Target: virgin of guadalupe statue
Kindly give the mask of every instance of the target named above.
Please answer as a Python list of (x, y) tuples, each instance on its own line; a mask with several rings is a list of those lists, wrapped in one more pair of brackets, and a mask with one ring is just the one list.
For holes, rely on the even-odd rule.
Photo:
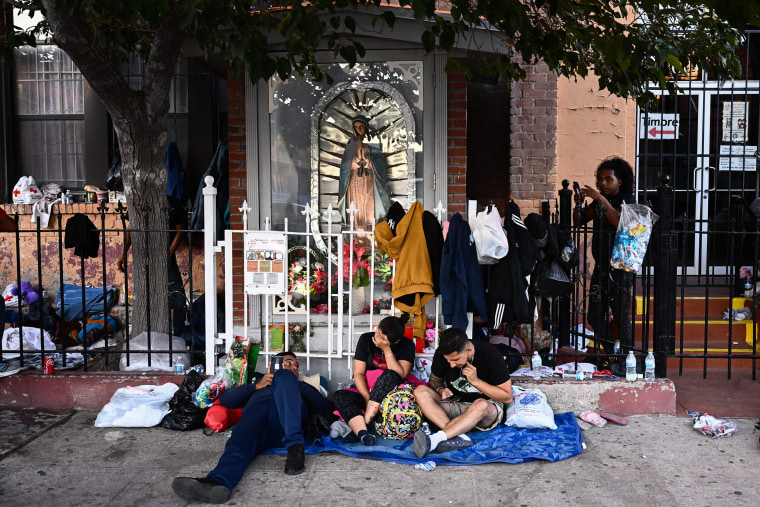
[[(349, 140), (341, 160), (338, 194), (338, 209), (343, 219), (344, 223), (348, 224), (350, 219), (347, 215), (346, 210), (352, 201), (358, 210), (355, 216), (355, 230), (371, 231), (373, 224), (385, 220), (389, 205), (389, 197), (385, 187), (387, 180), (385, 156), (365, 142), (365, 137), (369, 137), (369, 124), (366, 116), (358, 115), (352, 121), (353, 135)], [(356, 235), (355, 244), (367, 247), (371, 246), (372, 240), (371, 235)]]

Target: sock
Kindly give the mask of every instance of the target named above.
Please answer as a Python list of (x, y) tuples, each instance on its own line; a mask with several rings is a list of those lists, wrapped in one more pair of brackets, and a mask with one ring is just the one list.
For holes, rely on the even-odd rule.
[(431, 445), (430, 450), (431, 452), (436, 449), (439, 444), (447, 439), (445, 432), (441, 430), (431, 435), (430, 434), (430, 439)]

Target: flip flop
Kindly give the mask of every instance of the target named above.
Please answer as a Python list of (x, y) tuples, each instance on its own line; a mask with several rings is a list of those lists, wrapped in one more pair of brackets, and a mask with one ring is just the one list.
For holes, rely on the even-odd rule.
[(613, 414), (607, 413), (600, 413), (599, 415), (606, 420), (610, 422), (625, 426), (628, 424), (628, 420), (621, 416)]
[(600, 370), (602, 371), (592, 372), (592, 379), (609, 380), (619, 380), (620, 377), (612, 374), (609, 370)]
[(587, 430), (592, 428), (593, 426), (589, 423), (583, 420), (576, 417), (576, 421), (581, 430)]
[(600, 416), (600, 414), (594, 411), (588, 410), (581, 413), (580, 417), (582, 420), (601, 428), (605, 426), (607, 422), (604, 418)]

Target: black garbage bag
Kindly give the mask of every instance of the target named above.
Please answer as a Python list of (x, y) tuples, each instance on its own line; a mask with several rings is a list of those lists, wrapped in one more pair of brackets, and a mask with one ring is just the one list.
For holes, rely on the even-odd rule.
[(330, 433), (330, 428), (332, 423), (339, 418), (333, 414), (321, 413), (318, 412), (310, 414), (304, 426), (304, 434), (308, 442), (313, 442)]
[(204, 380), (203, 376), (194, 369), (190, 369), (186, 374), (181, 385), (169, 402), (170, 411), (163, 419), (161, 425), (168, 429), (183, 431), (191, 430), (201, 428), (205, 426), (205, 421), (206, 409), (202, 409), (195, 405), (192, 399), (192, 395), (198, 388)]

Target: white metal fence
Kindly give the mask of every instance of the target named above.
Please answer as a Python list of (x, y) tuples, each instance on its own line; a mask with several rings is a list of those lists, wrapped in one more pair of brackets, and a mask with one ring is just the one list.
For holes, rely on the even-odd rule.
[[(295, 322), (304, 325), (303, 340), (304, 349), (298, 355), (306, 361), (306, 370), (310, 370), (312, 359), (326, 359), (328, 381), (333, 373), (333, 361), (346, 361), (345, 368), (350, 371), (352, 366), (353, 348), (360, 334), (373, 330), (377, 322), (387, 315), (398, 314), (388, 293), (390, 308), (380, 309), (373, 296), (378, 292), (378, 257), (375, 248), (374, 231), (354, 230), (354, 217), (356, 210), (352, 202), (347, 212), (350, 217), (350, 227), (343, 231), (338, 212), (329, 206), (321, 213), (307, 205), (303, 208), (304, 232), (289, 231), (286, 218), (283, 232), (288, 240), (289, 254), (291, 242), (304, 252), (304, 261), (300, 263), (304, 292), (299, 304), (291, 287), (292, 278), (288, 276), (291, 259), (286, 259), (286, 273), (282, 296), (250, 295), (244, 297), (242, 318), (236, 327), (233, 300), (234, 258), (243, 258), (243, 250), (236, 251), (232, 242), (255, 230), (249, 229), (248, 220), (250, 209), (245, 201), (242, 208), (230, 211), (242, 213), (243, 228), (239, 230), (226, 230), (223, 240), (215, 241), (213, 234), (204, 234), (205, 278), (206, 294), (215, 294), (217, 277), (215, 255), (222, 252), (224, 261), (225, 332), (219, 332), (216, 327), (217, 319), (206, 317), (206, 369), (213, 372), (217, 345), (223, 345), (226, 352), (237, 335), (261, 342), (260, 354), (268, 364), (269, 357), (280, 350), (273, 350), (269, 330), (271, 325), (285, 326), (283, 350), (290, 350), (294, 341), (289, 328)], [(350, 290), (351, 280), (346, 276), (355, 273), (355, 262), (368, 262), (369, 284), (363, 291), (369, 291), (369, 312), (356, 314), (352, 310), (361, 292)], [(213, 186), (213, 178), (207, 176), (204, 189), (205, 231), (215, 231), (216, 190)], [(322, 308), (313, 309), (315, 267), (321, 265), (326, 302)], [(435, 331), (442, 328), (440, 296), (426, 304), (426, 315), (432, 317)], [(363, 259), (355, 257), (355, 246), (364, 237), (370, 245), (369, 255)], [(206, 316), (217, 315), (216, 297), (205, 297)], [(322, 218), (326, 226), (319, 232), (311, 230), (311, 224)], [(440, 202), (435, 212), (440, 223), (446, 212)], [(268, 217), (265, 221), (265, 231), (270, 231), (271, 223)], [(437, 332), (434, 341), (429, 344), (433, 349), (437, 344)], [(344, 245), (348, 245), (349, 258), (345, 257)], [(391, 279), (395, 272), (395, 262), (390, 271)], [(429, 348), (427, 353), (417, 354), (418, 356), (432, 355)], [(317, 264), (316, 257), (326, 262)], [(382, 266), (386, 274), (388, 266)]]

